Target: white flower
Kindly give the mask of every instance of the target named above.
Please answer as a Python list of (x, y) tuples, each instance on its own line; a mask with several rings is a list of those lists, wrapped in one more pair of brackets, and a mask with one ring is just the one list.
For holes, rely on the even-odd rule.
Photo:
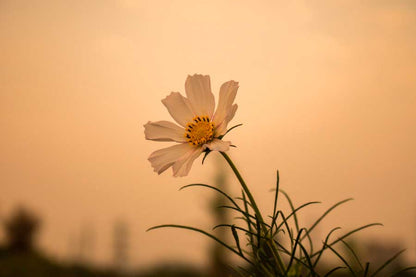
[(228, 150), (231, 143), (227, 141), (222, 141), (219, 137), (225, 134), (227, 130), (227, 125), (234, 116), (237, 109), (237, 104), (233, 104), (238, 88), (238, 82), (233, 81), (229, 81), (223, 84), (220, 89), (217, 109), (214, 114), (215, 104), (214, 96), (211, 91), (210, 78), (208, 75), (202, 75), (197, 74), (187, 77), (185, 84), (186, 98), (177, 92), (173, 92), (161, 101), (165, 106), (172, 117), (180, 126), (174, 123), (167, 121), (148, 122), (144, 125), (146, 139), (157, 141), (173, 141), (179, 143), (172, 146), (155, 151), (148, 158), (155, 172), (160, 174), (170, 167), (172, 167), (174, 176), (186, 176), (189, 172), (194, 160), (205, 150), (219, 151), (223, 152)]

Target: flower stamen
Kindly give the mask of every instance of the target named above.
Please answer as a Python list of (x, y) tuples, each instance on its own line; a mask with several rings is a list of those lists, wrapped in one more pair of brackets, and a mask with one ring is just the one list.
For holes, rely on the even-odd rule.
[(212, 140), (214, 135), (214, 124), (209, 120), (211, 119), (207, 116), (197, 116), (193, 118), (193, 121), (187, 124), (187, 127), (184, 135), (187, 139), (188, 143), (195, 146), (200, 145), (202, 145)]

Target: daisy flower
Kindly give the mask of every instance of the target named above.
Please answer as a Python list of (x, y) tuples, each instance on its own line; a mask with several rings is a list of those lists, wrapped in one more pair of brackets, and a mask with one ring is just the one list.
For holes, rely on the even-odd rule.
[(223, 84), (220, 88), (218, 105), (215, 111), (215, 101), (213, 93), (211, 92), (210, 77), (206, 75), (195, 74), (187, 77), (185, 84), (186, 98), (177, 92), (173, 92), (161, 101), (177, 124), (169, 121), (163, 121), (149, 122), (144, 125), (145, 129), (145, 138), (149, 140), (160, 141), (172, 141), (178, 144), (155, 151), (148, 158), (155, 172), (160, 174), (172, 166), (173, 176), (186, 176), (189, 172), (195, 159), (199, 157), (202, 152), (207, 151), (217, 151), (224, 152), (228, 150), (231, 144), (230, 142), (221, 140), (222, 136), (227, 132), (227, 126), (233, 117), (237, 109), (237, 104), (233, 104), (238, 88), (238, 82), (233, 81), (229, 81)]

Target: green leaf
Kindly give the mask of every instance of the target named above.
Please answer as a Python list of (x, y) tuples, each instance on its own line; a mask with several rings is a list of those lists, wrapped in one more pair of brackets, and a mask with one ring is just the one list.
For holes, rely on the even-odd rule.
[(276, 176), (276, 185), (274, 201), (273, 211), (272, 218), (271, 229), (270, 229), (272, 234), (273, 232), (273, 226), (277, 226), (276, 223), (277, 218), (279, 211), (277, 211), (278, 194), (279, 190), (279, 183), (280, 179), (279, 175), (279, 171), (277, 169)]
[(324, 275), (324, 277), (328, 277), (329, 276), (336, 271), (340, 269), (345, 269), (345, 267), (337, 266), (339, 267), (336, 267), (331, 270)]
[(236, 243), (237, 248), (241, 254), (242, 255), (243, 255), (240, 245), (238, 234), (236, 230), (235, 224), (234, 226), (233, 224), (231, 227), (232, 234)]
[(310, 256), (312, 257), (319, 253), (319, 254), (314, 263), (314, 267), (316, 267), (322, 255), (326, 248), (326, 246), (332, 233), (336, 231), (337, 230), (342, 229), (339, 227), (335, 227), (330, 231), (326, 237), (324, 243), (323, 241), (323, 246), (321, 250), (317, 252)]
[(401, 250), (389, 259), (374, 272), (371, 276), (372, 277), (376, 276), (379, 272), (380, 272), (389, 264), (400, 256), (405, 250)]
[[(329, 244), (324, 244), (323, 249), (317, 252), (310, 256), (313, 257), (321, 253), (325, 250), (326, 247), (334, 245), (342, 240), (359, 231), (370, 227), (377, 226), (384, 226), (380, 223), (371, 223), (373, 224), (368, 224), (357, 228), (345, 234), (339, 238)], [(334, 231), (339, 228), (338, 227), (334, 229), (330, 232), (330, 233), (327, 237), (332, 233), (332, 231)]]
[(236, 211), (240, 213), (246, 217), (246, 219), (249, 218), (256, 219), (255, 216), (252, 215), (238, 208), (232, 206), (226, 205), (222, 205), (218, 206), (218, 208), (222, 208), (231, 209)]
[(400, 270), (399, 271), (394, 273), (391, 277), (397, 276), (401, 276), (401, 274), (407, 271), (412, 270), (416, 270), (416, 266), (410, 266), (412, 267), (408, 267)]
[(361, 270), (364, 271), (364, 267), (363, 267), (361, 262), (360, 261), (360, 260), (357, 255), (353, 249), (348, 243), (343, 240), (340, 241), (344, 244), (344, 245), (352, 254), (354, 258), (358, 264)]
[(302, 245), (301, 241), (299, 241), (299, 245), (302, 251), (303, 251), (308, 264), (308, 267), (307, 268), (312, 272), (309, 272), (313, 275), (311, 276), (318, 276), (314, 269), (314, 265), (313, 265), (309, 255), (307, 251), (303, 245)]
[(189, 230), (201, 233), (205, 235), (214, 240), (242, 258), (248, 262), (248, 263), (253, 264), (250, 260), (249, 260), (243, 255), (232, 247), (228, 245), (224, 242), (213, 235), (203, 230), (193, 227), (180, 225), (174, 224), (164, 224), (162, 225), (154, 226), (146, 230), (149, 231), (154, 230), (162, 228), (176, 228)]
[(210, 152), (213, 152), (207, 148), (204, 152), (204, 156), (202, 160), (202, 164), (204, 164), (204, 162)]
[(280, 249), (283, 253), (289, 256), (291, 256), (291, 251), (290, 251), (287, 249), (281, 244), (276, 240), (274, 238), (273, 241)]
[(282, 216), (282, 224), (280, 224), (273, 235), (273, 238), (276, 235), (278, 230), (280, 230), (280, 225), (281, 227), (283, 223), (285, 226), (289, 236), (289, 239), (291, 244), (291, 248), (293, 251), (293, 233), (288, 224), (283, 212), (281, 210), (280, 213)]
[(300, 241), (300, 236), (303, 230), (304, 229), (301, 229), (298, 234), (295, 240), (294, 246), (292, 250), (292, 255), (291, 255), (289, 263), (286, 270), (285, 275), (287, 275), (292, 265), (293, 261), (294, 258), (296, 254), (296, 250), (297, 246)]
[(363, 276), (366, 277), (368, 275), (370, 263), (368, 262), (367, 261)]
[(332, 245), (330, 246), (334, 245), (340, 241), (361, 230), (371, 227), (376, 226), (384, 226), (380, 223), (371, 223), (373, 224), (368, 224), (355, 229), (349, 232), (336, 240), (329, 244)]
[(246, 200), (248, 199), (245, 198), (245, 196), (244, 192), (242, 192), (244, 197), (236, 197), (237, 200), (239, 200), (243, 201), (244, 205), (247, 205), (247, 209), (249, 205), (250, 208), (252, 208), (252, 206), (250, 202)]
[[(316, 220), (314, 224), (309, 228), (308, 229), (308, 233), (312, 232), (312, 231), (327, 215), (333, 210), (340, 205), (349, 201), (354, 200), (351, 198), (349, 198), (338, 202), (332, 206), (326, 211), (324, 213), (320, 218)], [(303, 238), (302, 239), (303, 241)]]
[(345, 264), (352, 274), (352, 276), (357, 276), (354, 270), (353, 269), (345, 259), (330, 245), (327, 245), (328, 248), (337, 256), (338, 256), (341, 261)]
[[(281, 190), (279, 190), (283, 193), (287, 200), (290, 206), (292, 211), (291, 215), (293, 214), (294, 218), (295, 226), (298, 233), (299, 231), (299, 226), (298, 221), (295, 210), (293, 203), (290, 198), (288, 194), (285, 191)], [(288, 219), (290, 216), (289, 216), (285, 219)]]
[[(308, 231), (305, 227), (306, 233), (306, 235), (308, 239), (309, 245), (309, 255), (313, 255), (312, 254), (314, 251), (312, 239), (308, 232)], [(302, 242), (302, 239), (301, 240)]]
[(230, 128), (222, 135), (218, 137), (218, 139), (222, 139), (225, 135), (234, 129), (238, 127), (244, 125), (242, 124), (238, 124)]
[(240, 209), (239, 205), (226, 193), (218, 188), (210, 185), (205, 184), (201, 184), (197, 183), (195, 184), (191, 184), (183, 186), (178, 190), (180, 190), (191, 187), (204, 187), (209, 188), (213, 190), (218, 192), (227, 198), (236, 208)]
[[(254, 246), (255, 248), (254, 242), (253, 240), (254, 236), (250, 234), (254, 233), (252, 227), (252, 223), (249, 216), (248, 218), (246, 215), (246, 220), (248, 227), (249, 231), (249, 239), (250, 243), (252, 246), (252, 251), (254, 254), (255, 250)], [(245, 214), (249, 214), (248, 207), (248, 202), (245, 195), (244, 191), (242, 189), (242, 196), (245, 212)]]
[[(308, 202), (302, 205), (295, 209), (294, 209), (293, 205), (291, 205), (292, 209), (292, 212), (283, 220), (286, 221), (291, 217), (293, 216), (295, 219), (295, 223), (297, 227), (297, 232), (299, 232), (299, 224), (298, 226), (297, 221), (298, 223), (296, 213), (303, 208), (310, 205), (314, 204), (318, 204), (321, 202), (315, 201), (311, 201), (313, 202)], [(278, 229), (283, 225), (283, 221), (277, 228)], [(280, 213), (283, 215), (281, 211)]]
[(232, 226), (234, 226), (234, 228), (245, 232), (252, 235), (256, 235), (257, 234), (253, 233), (250, 231), (246, 229), (241, 227), (229, 224), (219, 224), (215, 226), (212, 229), (214, 230), (221, 227), (227, 227), (232, 228)]

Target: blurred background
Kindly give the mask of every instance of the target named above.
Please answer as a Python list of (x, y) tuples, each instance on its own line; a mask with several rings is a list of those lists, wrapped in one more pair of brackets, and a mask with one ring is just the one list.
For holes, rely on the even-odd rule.
[(229, 153), (241, 171), (265, 214), (272, 212), (276, 169), (280, 172), (282, 189), (289, 193), (296, 206), (309, 201), (322, 201), (321, 205), (307, 209), (301, 214), (306, 227), (327, 208), (338, 201), (351, 197), (355, 200), (337, 209), (316, 231), (317, 240), (322, 239), (332, 227), (341, 226), (344, 231), (376, 221), (385, 225), (363, 231), (353, 238), (370, 254), (407, 249), (402, 258), (403, 263), (416, 265), (416, 2), (411, 0), (337, 1), (250, 1), (235, 0), (186, 1), (98, 0), (83, 1), (45, 0), (0, 0), (0, 258), (0, 267), (10, 263), (12, 249), (36, 254), (37, 263), (25, 256), (25, 262), (64, 266), (97, 273), (109, 268), (118, 272), (152, 272), (161, 268), (175, 271), (206, 272), (216, 260), (212, 242), (199, 235), (187, 231), (168, 229), (145, 232), (150, 226), (167, 223), (185, 224), (209, 230), (222, 215), (214, 213), (215, 196), (201, 189), (177, 190), (183, 185), (194, 183), (216, 184), (220, 175), (227, 190), (236, 194), (240, 187), (215, 152), (201, 166), (201, 158), (196, 161), (188, 177), (174, 179), (170, 170), (159, 176), (153, 171), (147, 159), (151, 152), (168, 145), (144, 140), (143, 126), (147, 121), (171, 120), (160, 100), (173, 91), (184, 92), (184, 83), (188, 74), (210, 74), (213, 92), (217, 97), (220, 85), (230, 79), (241, 83), (236, 100), (240, 108), (231, 124), (244, 123), (227, 136), (237, 147)]

